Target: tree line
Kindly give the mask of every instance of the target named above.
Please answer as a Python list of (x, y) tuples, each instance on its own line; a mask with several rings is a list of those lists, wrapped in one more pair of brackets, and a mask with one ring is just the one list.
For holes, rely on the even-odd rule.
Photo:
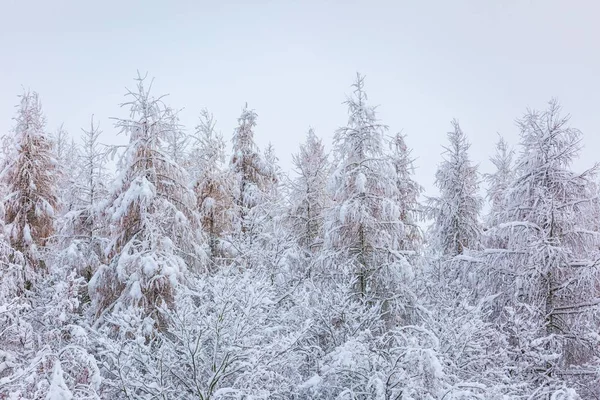
[[(198, 399), (202, 400), (299, 399), (380, 400), (536, 399), (557, 400), (600, 399), (600, 214), (596, 165), (580, 173), (570, 168), (582, 146), (582, 133), (571, 125), (555, 99), (543, 111), (527, 110), (517, 121), (521, 139), (515, 149), (501, 137), (491, 158), (495, 172), (481, 175), (469, 156), (470, 144), (457, 119), (452, 121), (434, 181), (440, 195), (428, 198), (414, 178), (413, 158), (403, 133), (391, 133), (367, 98), (364, 77), (357, 74), (346, 102), (348, 121), (335, 131), (331, 155), (312, 128), (293, 158), (294, 172), (283, 172), (272, 145), (260, 150), (254, 139), (259, 115), (246, 104), (232, 133), (231, 152), (211, 113), (201, 109), (197, 127), (186, 131), (164, 96), (153, 96), (150, 81), (139, 75), (123, 106), (130, 115), (114, 120), (114, 126), (130, 139), (124, 148), (101, 145), (99, 125), (92, 119), (77, 142), (62, 128), (49, 133), (37, 92), (26, 91), (20, 96), (12, 130), (4, 135), (0, 180), (0, 399)], [(114, 173), (106, 167), (110, 156), (118, 159)]]

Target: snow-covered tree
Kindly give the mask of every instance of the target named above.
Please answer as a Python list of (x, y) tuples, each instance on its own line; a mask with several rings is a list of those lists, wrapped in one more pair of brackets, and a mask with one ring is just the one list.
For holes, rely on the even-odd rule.
[(71, 152), (73, 147), (73, 141), (69, 134), (64, 127), (64, 125), (59, 126), (52, 136), (54, 143), (54, 150), (56, 155), (56, 159), (59, 164), (65, 164), (72, 156)]
[(47, 272), (39, 276), (36, 284), (28, 291), (26, 296), (22, 296), (23, 278), (21, 272), (26, 260), (8, 244), (4, 235), (0, 236), (0, 398), (36, 399), (55, 398), (60, 394), (76, 393), (80, 397), (98, 399), (97, 392), (100, 388), (101, 378), (95, 359), (90, 353), (87, 331), (84, 327), (81, 299), (86, 290), (85, 280), (69, 267), (72, 263), (68, 252), (49, 251), (44, 258)]
[(514, 178), (514, 167), (513, 163), (514, 151), (510, 149), (502, 136), (496, 144), (496, 152), (490, 160), (495, 167), (495, 171), (489, 174), (485, 174), (484, 179), (488, 182), (487, 198), (490, 202), (491, 206), (488, 216), (487, 226), (496, 224), (499, 221), (494, 221), (493, 218), (501, 213), (506, 206), (505, 201), (508, 196), (507, 192), (510, 188)]
[(363, 295), (370, 293), (375, 294), (388, 291), (384, 288), (395, 284), (402, 268), (394, 262), (405, 263), (405, 259), (399, 252), (399, 244), (403, 236), (394, 167), (384, 152), (384, 133), (388, 127), (381, 124), (376, 117), (375, 108), (366, 104), (367, 97), (364, 88), (364, 77), (357, 74), (357, 78), (353, 86), (354, 93), (346, 102), (349, 115), (348, 124), (335, 132), (334, 140), (335, 169), (330, 184), (330, 193), (333, 204), (328, 213), (325, 227), (326, 243), (327, 249), (335, 254), (333, 264), (348, 265), (352, 272), (357, 278), (357, 291)]
[(275, 149), (270, 141), (264, 151), (263, 156), (266, 174), (270, 179), (265, 179), (265, 187), (264, 191), (268, 199), (273, 200), (280, 198), (282, 194), (280, 192), (283, 173), (279, 165), (279, 158), (277, 157)]
[(90, 352), (87, 331), (82, 325), (79, 299), (86, 283), (73, 271), (69, 272), (59, 264), (54, 263), (57, 259), (49, 261), (49, 273), (42, 278), (42, 284), (36, 286), (27, 303), (9, 303), (9, 309), (0, 308), (0, 348), (0, 398), (35, 399), (56, 399), (58, 395), (75, 394), (79, 397), (97, 399), (102, 379), (95, 359)]
[(420, 250), (423, 240), (422, 233), (418, 223), (421, 218), (421, 207), (419, 203), (419, 197), (423, 189), (413, 178), (414, 172), (413, 161), (411, 158), (411, 151), (407, 146), (405, 140), (405, 135), (399, 132), (391, 138), (390, 142), (391, 152), (390, 156), (392, 164), (394, 165), (397, 190), (397, 200), (400, 210), (400, 221), (402, 222), (403, 236), (400, 241), (399, 248), (404, 251), (416, 251)]
[(101, 317), (103, 313), (110, 312), (115, 315), (129, 308), (146, 319), (144, 323), (151, 325), (160, 321), (159, 308), (172, 306), (175, 292), (187, 268), (194, 270), (204, 267), (203, 257), (203, 239), (200, 235), (198, 216), (195, 212), (195, 198), (188, 186), (185, 171), (171, 159), (163, 147), (164, 137), (178, 127), (173, 125), (170, 109), (158, 98), (154, 98), (144, 86), (144, 78), (138, 77), (136, 91), (127, 94), (132, 100), (122, 105), (130, 107), (130, 119), (117, 119), (116, 126), (131, 139), (119, 163), (119, 175), (111, 198), (104, 211), (110, 225), (110, 241), (105, 253), (109, 256), (109, 264), (98, 269), (90, 283), (90, 287), (97, 317)]
[(100, 214), (101, 205), (108, 198), (108, 187), (109, 175), (105, 169), (106, 151), (99, 142), (99, 138), (102, 133), (91, 117), (89, 130), (82, 129), (82, 145), (77, 154), (77, 168), (72, 171), (75, 175), (71, 189), (73, 200), (71, 210), (63, 216), (61, 232), (64, 250), (72, 255), (68, 259), (82, 276), (89, 280), (103, 260), (107, 229), (103, 225)]
[(491, 273), (488, 289), (504, 294), (499, 298), (498, 320), (505, 321), (502, 328), (511, 333), (510, 342), (514, 360), (520, 362), (521, 368), (514, 372), (544, 393), (559, 390), (565, 382), (581, 390), (580, 394), (598, 393), (598, 374), (591, 365), (597, 365), (599, 353), (597, 327), (600, 316), (600, 271), (598, 261), (599, 234), (597, 230), (599, 213), (596, 180), (597, 166), (581, 173), (572, 172), (571, 165), (581, 147), (581, 132), (569, 126), (569, 117), (561, 117), (559, 104), (553, 100), (545, 112), (529, 111), (517, 122), (521, 132), (521, 152), (516, 162), (516, 175), (508, 190), (504, 192), (503, 207), (497, 210), (493, 219), (498, 223), (490, 229), (490, 237), (504, 244), (503, 248), (486, 250)]
[(256, 236), (250, 240), (244, 251), (248, 254), (246, 260), (251, 260), (250, 265), (261, 265), (268, 268), (273, 278), (286, 263), (285, 259), (288, 251), (293, 243), (293, 233), (288, 229), (286, 211), (286, 198), (289, 198), (288, 187), (281, 183), (288, 179), (278, 164), (279, 160), (271, 143), (269, 143), (264, 152), (264, 169), (266, 176), (261, 203), (252, 209), (247, 218)]
[(292, 159), (297, 176), (291, 183), (291, 188), (289, 196), (290, 202), (290, 210), (291, 228), (301, 247), (315, 253), (322, 246), (323, 238), (323, 227), (325, 211), (329, 204), (329, 200), (326, 189), (331, 167), (321, 139), (317, 137), (311, 127), (307, 134), (305, 143), (300, 146), (299, 152), (293, 155)]
[(238, 399), (247, 397), (257, 399), (279, 399), (290, 398), (298, 381), (297, 364), (289, 361), (300, 358), (294, 350), (298, 336), (297, 327), (285, 324), (286, 315), (280, 307), (275, 288), (266, 269), (251, 269), (241, 272), (236, 268), (224, 266), (211, 274), (202, 274), (191, 279), (188, 288), (177, 293), (177, 309), (163, 310), (169, 322), (169, 333), (146, 342), (133, 339), (125, 341), (105, 341), (106, 355), (106, 374), (111, 381), (105, 393), (113, 398), (144, 399), (149, 396), (184, 399)]
[(215, 121), (213, 116), (205, 109), (200, 112), (200, 122), (192, 138), (192, 147), (189, 164), (194, 181), (194, 190), (203, 228), (208, 237), (211, 263), (215, 263), (220, 254), (221, 239), (229, 227), (230, 217), (229, 213), (232, 205), (231, 194), (231, 180), (224, 166), (225, 160), (225, 143), (221, 134), (215, 131)]
[(448, 133), (449, 146), (444, 147), (443, 160), (439, 166), (436, 175), (435, 184), (439, 190), (439, 197), (428, 197), (428, 216), (434, 220), (429, 232), (431, 247), (434, 252), (446, 257), (452, 257), (463, 254), (467, 249), (475, 250), (479, 249), (480, 232), (479, 214), (483, 205), (483, 201), (479, 194), (479, 178), (476, 165), (471, 162), (468, 152), (470, 145), (457, 120), (452, 120), (454, 130)]
[(57, 195), (59, 202), (59, 210), (61, 215), (71, 210), (76, 202), (76, 189), (74, 188), (78, 173), (79, 146), (75, 142), (66, 130), (62, 124), (52, 135), (53, 146), (55, 158), (58, 168), (58, 174), (56, 179)]
[[(76, 146), (61, 127), (54, 136), (46, 133), (38, 95), (30, 92), (22, 95), (12, 134), (3, 136), (0, 184), (0, 399), (72, 400), (76, 399), (335, 400), (565, 400), (600, 399), (600, 200), (596, 166), (580, 173), (572, 170), (581, 146), (581, 132), (571, 127), (554, 100), (545, 112), (529, 111), (517, 122), (521, 131), (520, 150), (514, 153), (501, 138), (491, 161), (496, 170), (484, 177), (488, 184), (489, 211), (480, 230), (479, 213), (482, 207), (477, 169), (469, 158), (469, 143), (455, 120), (436, 178), (440, 196), (429, 200), (426, 214), (434, 220), (425, 252), (419, 227), (421, 186), (415, 181), (410, 151), (401, 133), (388, 137), (364, 91), (364, 78), (359, 74), (347, 102), (349, 122), (335, 132), (332, 164), (312, 129), (292, 159), (297, 173), (291, 181), (281, 168), (272, 144), (261, 150), (253, 140), (257, 114), (245, 107), (234, 132), (232, 161), (226, 166), (225, 145), (212, 116), (203, 109), (196, 131), (188, 136), (175, 111), (151, 95), (145, 79), (138, 76), (136, 90), (127, 93), (129, 117), (116, 120), (116, 127), (128, 136), (128, 145), (106, 149), (99, 143), (100, 131), (94, 121), (83, 132), (81, 146)], [(107, 155), (122, 148), (113, 185), (104, 167)]]
[[(28, 348), (30, 332), (30, 324), (22, 317), (30, 308), (28, 302), (22, 295), (25, 284), (23, 270), (25, 261), (21, 253), (13, 249), (3, 229), (0, 233), (0, 378), (0, 396), (7, 392), (3, 387), (10, 387), (17, 384), (17, 374), (30, 353)], [(4, 227), (3, 208), (0, 204), (1, 217), (0, 222), (0, 229)]]
[(31, 285), (38, 274), (45, 269), (42, 251), (49, 237), (54, 233), (57, 204), (56, 183), (58, 175), (56, 161), (54, 157), (51, 137), (45, 130), (45, 120), (37, 92), (25, 92), (21, 97), (13, 131), (12, 149), (7, 150), (8, 155), (2, 175), (2, 180), (6, 187), (6, 195), (4, 199), (5, 219), (6, 223), (5, 228), (7, 236), (13, 248), (25, 257), (24, 279), (27, 287)]
[(254, 218), (249, 218), (249, 214), (253, 208), (261, 204), (265, 198), (265, 191), (276, 178), (262, 156), (254, 140), (254, 129), (256, 125), (257, 114), (246, 106), (238, 120), (238, 126), (235, 130), (232, 140), (233, 144), (232, 154), (229, 168), (232, 175), (232, 191), (234, 202), (233, 233), (247, 237), (251, 242), (254, 231), (259, 228), (253, 224)]
[(89, 130), (82, 129), (82, 149), (79, 160), (80, 164), (80, 172), (77, 189), (79, 197), (78, 205), (82, 208), (83, 215), (80, 215), (82, 223), (82, 227), (89, 237), (92, 237), (98, 229), (99, 222), (95, 213), (99, 207), (106, 198), (108, 194), (107, 181), (109, 177), (108, 173), (105, 167), (106, 157), (106, 151), (100, 143), (99, 138), (102, 132), (97, 125), (95, 125), (92, 117)]
[(178, 113), (174, 109), (169, 109), (165, 114), (164, 118), (169, 121), (172, 128), (167, 132), (166, 132), (163, 140), (167, 143), (166, 152), (170, 157), (172, 161), (179, 165), (184, 165), (187, 157), (187, 151), (190, 138), (188, 136), (184, 131), (179, 119)]
[(403, 395), (415, 399), (442, 398), (446, 392), (479, 394), (481, 390), (468, 391), (459, 385), (453, 390), (452, 383), (465, 383), (451, 376), (446, 376), (445, 367), (448, 361), (442, 358), (445, 343), (440, 341), (437, 335), (438, 325), (427, 326), (421, 323), (391, 325), (381, 316), (389, 313), (385, 303), (357, 301), (356, 290), (357, 277), (347, 274), (341, 275), (332, 270), (317, 270), (310, 278), (303, 281), (289, 303), (293, 305), (288, 312), (286, 318), (292, 326), (296, 326), (296, 355), (292, 359), (302, 379), (296, 390), (298, 399), (399, 399)]

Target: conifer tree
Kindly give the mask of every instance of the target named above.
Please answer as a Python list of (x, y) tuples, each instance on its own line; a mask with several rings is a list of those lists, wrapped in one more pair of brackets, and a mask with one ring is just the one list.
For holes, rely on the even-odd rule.
[(468, 152), (470, 145), (457, 120), (452, 120), (454, 130), (448, 133), (449, 146), (444, 147), (443, 160), (436, 173), (435, 184), (439, 190), (439, 196), (428, 198), (428, 214), (433, 220), (430, 232), (431, 247), (443, 257), (452, 257), (463, 254), (466, 249), (476, 250), (479, 248), (480, 234), (479, 215), (483, 202), (478, 193), (479, 189), (479, 180), (477, 168), (470, 160)]
[(73, 139), (66, 130), (62, 124), (54, 133), (51, 138), (53, 142), (53, 147), (58, 173), (56, 180), (57, 192), (57, 196), (59, 200), (59, 211), (61, 215), (72, 210), (76, 201), (76, 193), (75, 182), (79, 173), (78, 168), (79, 148)]
[(414, 173), (414, 169), (411, 157), (411, 151), (407, 146), (405, 140), (405, 135), (399, 132), (391, 138), (390, 144), (391, 150), (390, 156), (395, 172), (397, 191), (397, 200), (400, 210), (400, 221), (402, 222), (403, 236), (400, 240), (399, 249), (403, 251), (414, 252), (420, 250), (423, 242), (422, 232), (418, 224), (422, 211), (419, 202), (419, 197), (423, 189), (413, 178)]
[(287, 229), (286, 203), (285, 199), (289, 196), (287, 186), (282, 184), (287, 177), (279, 166), (279, 161), (273, 145), (269, 142), (263, 154), (265, 177), (263, 195), (261, 203), (251, 211), (249, 220), (255, 228), (255, 235), (258, 240), (252, 239), (250, 249), (253, 254), (251, 265), (261, 264), (269, 269), (272, 280), (282, 267), (287, 268), (287, 253), (293, 242), (292, 237), (293, 233)]
[[(14, 131), (16, 146), (9, 150), (2, 176), (7, 192), (2, 210), (3, 233), (0, 238), (0, 327), (0, 398), (51, 398), (58, 393), (67, 396), (75, 385), (82, 396), (92, 396), (99, 383), (95, 361), (82, 344), (86, 333), (75, 323), (79, 318), (79, 294), (85, 287), (81, 279), (76, 277), (56, 251), (55, 224), (61, 222), (57, 217), (57, 167), (53, 138), (44, 131), (44, 121), (38, 96), (35, 92), (27, 92), (22, 95)], [(64, 370), (59, 366), (65, 361)], [(70, 195), (70, 189), (64, 192)]]
[(235, 130), (232, 140), (233, 144), (233, 151), (230, 163), (230, 171), (232, 175), (232, 191), (234, 203), (233, 230), (235, 234), (251, 241), (259, 227), (254, 225), (255, 220), (249, 216), (252, 209), (264, 202), (266, 189), (276, 178), (268, 167), (254, 140), (254, 129), (256, 125), (257, 114), (246, 106), (238, 120), (238, 126)]
[(187, 268), (194, 270), (203, 267), (203, 240), (200, 234), (193, 193), (188, 187), (184, 170), (172, 160), (162, 146), (165, 136), (179, 127), (173, 125), (170, 109), (158, 98), (154, 98), (144, 86), (144, 78), (138, 77), (136, 91), (127, 94), (132, 100), (122, 105), (130, 107), (130, 119), (117, 119), (116, 126), (131, 138), (119, 165), (119, 175), (115, 189), (104, 211), (110, 224), (110, 241), (106, 250), (110, 264), (98, 269), (90, 283), (97, 317), (107, 311), (115, 314), (131, 309), (151, 326), (161, 322), (160, 307), (172, 307), (174, 294)]
[(484, 178), (487, 182), (489, 186), (487, 192), (487, 198), (491, 204), (491, 208), (488, 215), (488, 219), (487, 223), (488, 227), (497, 223), (494, 218), (502, 212), (506, 206), (505, 201), (508, 196), (509, 191), (514, 178), (514, 167), (513, 163), (514, 151), (510, 149), (502, 136), (496, 144), (496, 153), (490, 160), (496, 169), (494, 173), (484, 175)]
[(200, 122), (192, 138), (193, 142), (189, 163), (194, 182), (194, 190), (203, 228), (208, 237), (209, 254), (212, 264), (216, 263), (221, 253), (220, 249), (221, 245), (220, 240), (229, 228), (231, 201), (231, 180), (224, 167), (225, 159), (225, 145), (222, 135), (215, 131), (215, 121), (213, 116), (205, 109), (200, 112)]
[(78, 157), (76, 161), (77, 168), (72, 171), (75, 176), (71, 188), (73, 203), (70, 211), (64, 214), (61, 233), (63, 237), (65, 250), (71, 254), (70, 259), (80, 275), (84, 277), (89, 281), (99, 265), (103, 262), (107, 231), (100, 216), (102, 203), (108, 198), (108, 187), (109, 175), (105, 169), (106, 153), (99, 142), (99, 138), (102, 132), (94, 121), (92, 116), (89, 130), (82, 129), (82, 144), (80, 150), (74, 154)]
[(323, 238), (323, 227), (325, 211), (328, 206), (328, 197), (326, 191), (327, 180), (331, 167), (321, 139), (317, 137), (312, 128), (307, 132), (306, 141), (300, 147), (299, 152), (293, 155), (292, 160), (298, 177), (291, 183), (291, 192), (289, 196), (291, 203), (290, 215), (291, 221), (291, 228), (301, 247), (313, 252), (322, 246)]
[(55, 229), (54, 225), (57, 207), (56, 180), (58, 175), (50, 136), (45, 130), (45, 120), (37, 92), (25, 92), (21, 97), (14, 128), (14, 146), (8, 152), (5, 168), (2, 173), (2, 179), (6, 187), (6, 195), (4, 199), (6, 230), (9, 241), (14, 249), (23, 254), (25, 261), (24, 279), (28, 287), (37, 274), (45, 270), (42, 250)]
[(385, 292), (384, 287), (393, 284), (394, 278), (384, 280), (382, 272), (399, 259), (404, 260), (398, 252), (402, 233), (399, 208), (396, 200), (398, 196), (394, 167), (384, 152), (384, 141), (383, 135), (387, 127), (381, 124), (376, 117), (375, 108), (366, 104), (367, 98), (364, 88), (364, 77), (358, 74), (353, 86), (354, 93), (345, 103), (348, 107), (349, 118), (347, 125), (338, 129), (334, 137), (335, 170), (330, 185), (330, 193), (333, 204), (328, 213), (325, 230), (327, 248), (335, 254), (336, 263), (343, 259), (348, 263), (356, 279), (356, 290), (362, 295)]
[(263, 153), (263, 157), (265, 166), (265, 171), (267, 174), (268, 179), (265, 180), (265, 187), (264, 191), (266, 195), (271, 201), (276, 200), (283, 194), (279, 192), (281, 185), (282, 177), (283, 173), (279, 165), (279, 158), (277, 157), (275, 149), (271, 142), (269, 142)]
[(502, 242), (503, 248), (487, 249), (487, 263), (492, 271), (487, 287), (490, 292), (500, 293), (498, 317), (505, 321), (503, 327), (510, 335), (511, 351), (515, 360), (520, 360), (521, 369), (514, 372), (529, 384), (558, 390), (566, 383), (583, 386), (581, 394), (598, 392), (598, 386), (590, 386), (595, 375), (585, 366), (598, 362), (598, 341), (596, 329), (600, 316), (600, 268), (598, 264), (598, 250), (600, 236), (596, 229), (599, 215), (596, 183), (597, 165), (582, 173), (574, 173), (570, 168), (581, 147), (581, 131), (569, 126), (569, 116), (562, 117), (558, 103), (554, 99), (544, 112), (529, 111), (517, 122), (521, 132), (521, 152), (516, 163), (516, 175), (502, 199), (503, 208), (497, 209), (493, 220), (497, 221), (489, 233), (495, 243)]
[(166, 152), (174, 163), (184, 166), (186, 160), (189, 141), (189, 138), (184, 131), (181, 126), (178, 114), (175, 110), (168, 109), (164, 116), (166, 120), (169, 120), (172, 127), (172, 129), (165, 133), (164, 141), (166, 142)]

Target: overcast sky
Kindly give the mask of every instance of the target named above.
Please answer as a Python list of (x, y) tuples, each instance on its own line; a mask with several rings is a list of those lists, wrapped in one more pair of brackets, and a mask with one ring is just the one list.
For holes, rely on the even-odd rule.
[(457, 118), (472, 143), (472, 157), (487, 173), (498, 131), (515, 145), (519, 136), (513, 121), (529, 107), (542, 109), (551, 97), (558, 97), (566, 112), (572, 113), (572, 125), (584, 131), (585, 149), (575, 168), (581, 169), (600, 159), (600, 99), (600, 3), (592, 0), (400, 1), (130, 1), (0, 0), (0, 132), (5, 133), (12, 127), (17, 97), (23, 86), (39, 92), (51, 131), (63, 122), (69, 133), (79, 136), (80, 128), (88, 126), (91, 113), (100, 121), (105, 143), (119, 143), (127, 139), (117, 136), (109, 117), (127, 115), (127, 110), (118, 108), (127, 87), (133, 88), (137, 69), (155, 78), (154, 94), (169, 93), (168, 104), (183, 109), (181, 119), (190, 131), (195, 126), (200, 108), (206, 107), (216, 115), (218, 127), (228, 140), (245, 101), (258, 112), (257, 141), (261, 147), (272, 141), (284, 168), (289, 169), (291, 156), (311, 125), (330, 147), (333, 131), (348, 120), (343, 102), (357, 71), (366, 75), (366, 89), (372, 104), (379, 104), (379, 116), (392, 132), (403, 130), (416, 160), (417, 178), (430, 194), (441, 150), (452, 118)]

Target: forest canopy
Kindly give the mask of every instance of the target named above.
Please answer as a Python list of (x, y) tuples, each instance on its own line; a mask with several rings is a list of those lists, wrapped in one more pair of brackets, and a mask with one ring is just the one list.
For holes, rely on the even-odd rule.
[(329, 154), (317, 131), (307, 126), (305, 140), (293, 156), (293, 171), (283, 171), (273, 147), (259, 148), (260, 120), (258, 112), (245, 104), (230, 138), (222, 135), (211, 112), (198, 109), (198, 125), (186, 130), (164, 95), (153, 93), (151, 81), (139, 75), (122, 105), (128, 116), (112, 120), (129, 142), (123, 147), (102, 145), (98, 123), (92, 118), (77, 140), (63, 129), (49, 130), (38, 93), (26, 90), (19, 96), (12, 131), (4, 133), (0, 180), (0, 399), (128, 399), (248, 400), (252, 399), (427, 400), (507, 399), (554, 400), (600, 399), (600, 217), (597, 164), (582, 172), (571, 169), (583, 145), (581, 133), (554, 99), (542, 110), (526, 110), (515, 122), (520, 135), (513, 147), (501, 137), (491, 158), (495, 171), (482, 175), (470, 156), (470, 143), (458, 120), (450, 121), (435, 179), (439, 195), (428, 198), (415, 178), (409, 136), (390, 130), (367, 95), (365, 77), (357, 74), (346, 98), (347, 120), (339, 122)]

